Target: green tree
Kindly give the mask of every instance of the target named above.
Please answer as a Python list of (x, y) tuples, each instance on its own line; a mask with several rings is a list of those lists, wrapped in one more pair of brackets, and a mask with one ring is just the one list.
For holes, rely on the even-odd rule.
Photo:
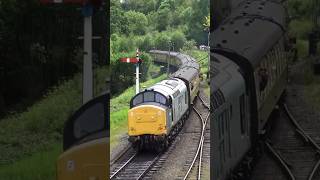
[(129, 12), (125, 12), (124, 15), (127, 20), (128, 24), (128, 29), (129, 33), (135, 34), (137, 35), (141, 35), (145, 34), (147, 27), (148, 24), (147, 17), (142, 13), (134, 11), (127, 11)]
[(162, 31), (166, 30), (168, 25), (170, 24), (171, 19), (170, 12), (171, 12), (169, 8), (165, 7), (165, 8), (160, 9), (157, 14), (156, 18), (157, 22), (155, 23), (157, 23), (156, 28), (157, 30)]
[(161, 33), (157, 34), (157, 35), (155, 39), (155, 47), (160, 50), (168, 50), (169, 46), (170, 38), (166, 33)]
[(176, 31), (172, 33), (171, 38), (171, 42), (173, 43), (176, 50), (177, 51), (181, 49), (184, 45), (187, 40), (186, 39), (185, 35), (180, 31)]
[(120, 33), (118, 34), (124, 33), (128, 34), (129, 32), (127, 31), (128, 27), (128, 23), (126, 18), (125, 18), (123, 9), (121, 8), (121, 4), (119, 0), (111, 0), (110, 5), (110, 28), (111, 34), (116, 33)]

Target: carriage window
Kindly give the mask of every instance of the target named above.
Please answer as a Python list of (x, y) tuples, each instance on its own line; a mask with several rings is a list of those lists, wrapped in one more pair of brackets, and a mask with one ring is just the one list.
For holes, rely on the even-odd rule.
[(239, 97), (240, 107), (240, 114), (241, 130), (241, 134), (245, 134), (246, 132), (246, 124), (245, 109), (245, 98), (244, 94)]
[(144, 95), (144, 102), (154, 102), (155, 101), (154, 98), (154, 92), (145, 92)]
[(105, 128), (104, 108), (104, 104), (102, 103), (98, 103), (88, 109), (80, 115), (77, 119), (74, 124), (74, 136), (78, 139), (79, 139), (87, 135), (95, 132)]
[(133, 106), (134, 106), (143, 102), (143, 95), (141, 94), (137, 96), (133, 99)]
[(155, 102), (158, 102), (162, 104), (166, 104), (166, 98), (162, 95), (158, 93), (156, 93), (155, 98)]
[(188, 103), (187, 101), (188, 101), (187, 97), (188, 99), (187, 91), (185, 91), (185, 104), (189, 104)]

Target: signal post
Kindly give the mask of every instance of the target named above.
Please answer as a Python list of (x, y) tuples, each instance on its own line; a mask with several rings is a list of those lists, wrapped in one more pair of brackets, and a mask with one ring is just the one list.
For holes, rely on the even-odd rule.
[(136, 93), (137, 95), (140, 91), (140, 79), (139, 81), (140, 72), (139, 68), (141, 63), (142, 63), (142, 58), (141, 60), (139, 56), (140, 54), (140, 53), (138, 49), (137, 49), (136, 53), (136, 57), (134, 58), (120, 58), (120, 62), (127, 63), (131, 63), (135, 64), (136, 75), (135, 79), (136, 77)]

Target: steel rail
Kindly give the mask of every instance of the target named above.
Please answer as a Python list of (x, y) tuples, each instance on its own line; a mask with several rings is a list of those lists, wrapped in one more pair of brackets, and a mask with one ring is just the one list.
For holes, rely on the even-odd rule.
[(111, 166), (114, 164), (127, 153), (128, 153), (129, 150), (133, 148), (132, 147), (128, 145), (128, 146), (125, 147), (116, 157), (111, 160), (110, 165)]
[[(202, 127), (200, 139), (196, 153), (191, 164), (190, 165), (188, 170), (183, 179), (184, 180), (186, 180), (192, 169), (195, 163), (200, 151), (203, 146), (204, 138), (204, 134), (207, 122), (210, 115), (210, 112), (208, 113), (206, 118), (204, 120), (203, 118), (198, 110), (194, 107), (193, 108), (198, 116), (198, 118), (199, 116), (202, 122)], [(201, 162), (199, 160), (199, 167), (201, 166)], [(200, 176), (199, 174), (198, 177)]]
[(319, 151), (320, 151), (320, 146), (307, 134), (306, 133), (295, 119), (289, 110), (286, 104), (283, 104), (285, 111), (289, 118), (293, 123), (298, 130), (300, 131), (299, 134), (301, 134), (302, 133), (304, 138), (307, 138), (310, 143)]
[(150, 169), (154, 164), (160, 157), (160, 155), (157, 155), (159, 156), (155, 157), (151, 164), (147, 167), (149, 168), (145, 168), (147, 169), (142, 173), (140, 175), (137, 179), (138, 180), (142, 179), (145, 175), (148, 171), (149, 172)]
[(125, 167), (136, 157), (138, 153), (136, 153), (128, 159), (119, 169), (110, 176), (110, 179), (113, 179), (120, 171), (124, 169), (124, 167)]
[(271, 143), (265, 142), (266, 145), (272, 154), (275, 156), (282, 166), (286, 171), (289, 176), (291, 180), (295, 180), (295, 178), (292, 172), (289, 168), (287, 164), (283, 159), (280, 154), (278, 154), (274, 148), (269, 144)]
[(320, 158), (317, 163), (315, 165), (313, 169), (308, 178), (308, 180), (312, 180), (314, 176), (317, 171), (318, 167), (319, 169), (320, 162)]
[(209, 110), (210, 110), (210, 107), (209, 106), (203, 99), (200, 95), (200, 93), (198, 96), (203, 105)]
[[(202, 143), (200, 152), (199, 161), (198, 176), (198, 180), (202, 179), (201, 178), (201, 168), (202, 160), (203, 148), (204, 138), (203, 138), (201, 143)], [(200, 93), (198, 96), (202, 103), (209, 111), (209, 116), (210, 114), (210, 108), (200, 95)]]
[[(302, 136), (305, 141), (309, 143), (315, 148), (317, 152), (320, 152), (320, 147), (314, 140), (314, 139), (309, 136), (303, 129), (293, 116), (289, 110), (286, 104), (283, 104), (285, 111), (289, 118), (296, 128), (296, 131)], [(320, 163), (320, 159), (319, 159), (313, 168), (312, 171), (308, 177), (308, 180), (312, 180), (315, 174), (319, 168)]]

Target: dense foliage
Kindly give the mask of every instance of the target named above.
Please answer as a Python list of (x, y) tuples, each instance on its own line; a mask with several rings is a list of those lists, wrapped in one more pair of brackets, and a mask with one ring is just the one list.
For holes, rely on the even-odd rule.
[(110, 90), (114, 94), (123, 90), (133, 84), (133, 76), (134, 66), (122, 64), (118, 62), (119, 57), (134, 57), (136, 48), (143, 52), (144, 56), (141, 58), (145, 61), (142, 65), (143, 70), (142, 75), (144, 81), (148, 78), (148, 69), (151, 63), (151, 58), (147, 53), (150, 49), (155, 49), (177, 51), (181, 49), (191, 49), (196, 45), (207, 44), (207, 36), (206, 27), (202, 24), (206, 24), (206, 17), (209, 13), (209, 0), (111, 0), (110, 4), (111, 32), (110, 46), (111, 58), (111, 64), (113, 72), (111, 80), (113, 85)]
[[(23, 1), (11, 0), (0, 0), (0, 85), (0, 113), (11, 109), (20, 110), (20, 106), (25, 107), (33, 103), (50, 87), (62, 80), (70, 77), (81, 70), (82, 66), (82, 41), (77, 38), (83, 35), (83, 18), (80, 10), (78, 6), (67, 5), (43, 5), (39, 4), (38, 0), (27, 0)], [(106, 25), (106, 23), (101, 23), (106, 13), (103, 11), (98, 11), (94, 18), (95, 35), (101, 35), (103, 31), (102, 25)], [(102, 62), (105, 57), (100, 51), (102, 43), (97, 40), (94, 43), (97, 60), (95, 62)]]

